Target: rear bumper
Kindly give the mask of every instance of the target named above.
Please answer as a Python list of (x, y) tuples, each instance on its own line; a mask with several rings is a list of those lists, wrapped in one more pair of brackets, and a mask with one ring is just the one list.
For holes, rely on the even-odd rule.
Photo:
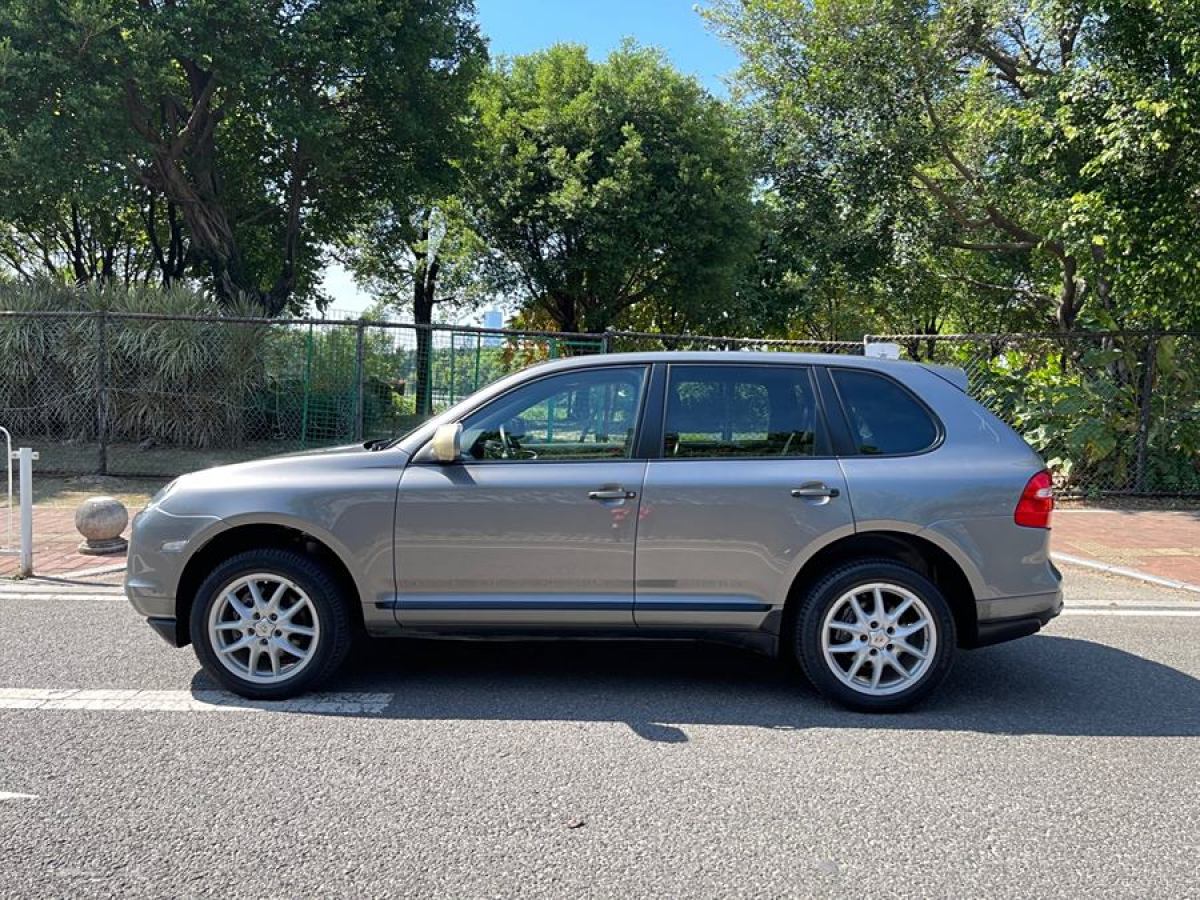
[(147, 618), (147, 624), (161, 637), (169, 644), (173, 647), (178, 647), (182, 646), (179, 640), (179, 636), (177, 626), (177, 620), (173, 617), (152, 616)]
[(977, 632), (970, 646), (975, 647), (987, 646), (1034, 634), (1061, 612), (1063, 605), (1062, 590), (1051, 592), (977, 602)]

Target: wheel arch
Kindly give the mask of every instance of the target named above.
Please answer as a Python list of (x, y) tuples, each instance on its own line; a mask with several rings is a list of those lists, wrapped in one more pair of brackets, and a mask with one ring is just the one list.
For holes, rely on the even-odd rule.
[(947, 550), (928, 538), (911, 533), (887, 530), (875, 530), (856, 533), (833, 540), (810, 556), (803, 564), (792, 580), (784, 606), (778, 634), (788, 635), (807, 590), (824, 574), (839, 566), (863, 559), (884, 559), (893, 560), (914, 569), (935, 583), (946, 598), (953, 613), (960, 646), (970, 646), (974, 641), (978, 628), (975, 590), (965, 569)]
[(251, 521), (234, 524), (214, 534), (189, 558), (181, 573), (176, 591), (175, 609), (178, 646), (186, 646), (190, 641), (190, 615), (197, 591), (210, 572), (224, 560), (240, 552), (253, 549), (298, 549), (323, 564), (349, 599), (352, 619), (356, 628), (363, 628), (363, 618), (360, 589), (342, 555), (333, 549), (331, 542), (296, 524), (277, 521)]

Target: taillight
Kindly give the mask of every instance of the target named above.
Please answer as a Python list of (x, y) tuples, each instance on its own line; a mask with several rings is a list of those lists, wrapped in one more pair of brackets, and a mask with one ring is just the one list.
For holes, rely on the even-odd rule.
[(1014, 522), (1020, 526), (1038, 528), (1049, 528), (1051, 515), (1054, 505), (1053, 485), (1051, 475), (1046, 471), (1041, 471), (1030, 478), (1023, 491), (1014, 513)]

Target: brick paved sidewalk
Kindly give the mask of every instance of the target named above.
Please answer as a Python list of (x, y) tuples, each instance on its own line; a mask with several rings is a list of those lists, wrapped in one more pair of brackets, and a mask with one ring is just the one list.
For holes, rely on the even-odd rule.
[(1139, 571), (1159, 577), (1200, 586), (1200, 510), (1163, 511), (1095, 509), (1059, 509), (1054, 512), (1051, 546), (1054, 552)]
[[(34, 573), (39, 576), (66, 578), (82, 577), (102, 582), (119, 579), (120, 575), (111, 573), (93, 574), (97, 571), (125, 566), (125, 554), (98, 556), (77, 553), (77, 547), (82, 539), (74, 525), (74, 509), (34, 506)], [(0, 578), (12, 578), (19, 568), (17, 556), (0, 555)], [(20, 540), (14, 523), (14, 546)], [(136, 510), (129, 510), (131, 519)], [(6, 522), (0, 522), (0, 527), (6, 526)]]
[[(1178, 511), (1059, 509), (1053, 514), (1052, 551), (1111, 565), (1134, 569), (1160, 577), (1200, 585), (1200, 510)], [(38, 575), (67, 578), (124, 564), (124, 556), (86, 556), (75, 551), (81, 538), (75, 530), (72, 509), (37, 507), (34, 512), (35, 534), (35, 571)], [(10, 577), (16, 572), (17, 560), (11, 556), (0, 556), (0, 577)], [(85, 578), (112, 581), (114, 576), (85, 574)]]

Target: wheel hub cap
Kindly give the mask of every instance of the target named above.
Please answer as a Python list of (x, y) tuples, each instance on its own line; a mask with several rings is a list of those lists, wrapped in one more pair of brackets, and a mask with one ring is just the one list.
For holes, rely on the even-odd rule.
[(899, 693), (918, 684), (929, 671), (936, 653), (938, 636), (936, 621), (921, 597), (901, 585), (879, 582), (862, 585), (846, 592), (831, 605), (822, 622), (821, 643), (823, 658), (830, 671), (844, 684), (863, 695), (881, 696)]
[(280, 575), (272, 573), (256, 573), (234, 579), (222, 588), (211, 608), (208, 619), (208, 641), (219, 662), (235, 676), (257, 684), (274, 684), (293, 678), (310, 663), (321, 637), (320, 622), (313, 602), (297, 584)]

